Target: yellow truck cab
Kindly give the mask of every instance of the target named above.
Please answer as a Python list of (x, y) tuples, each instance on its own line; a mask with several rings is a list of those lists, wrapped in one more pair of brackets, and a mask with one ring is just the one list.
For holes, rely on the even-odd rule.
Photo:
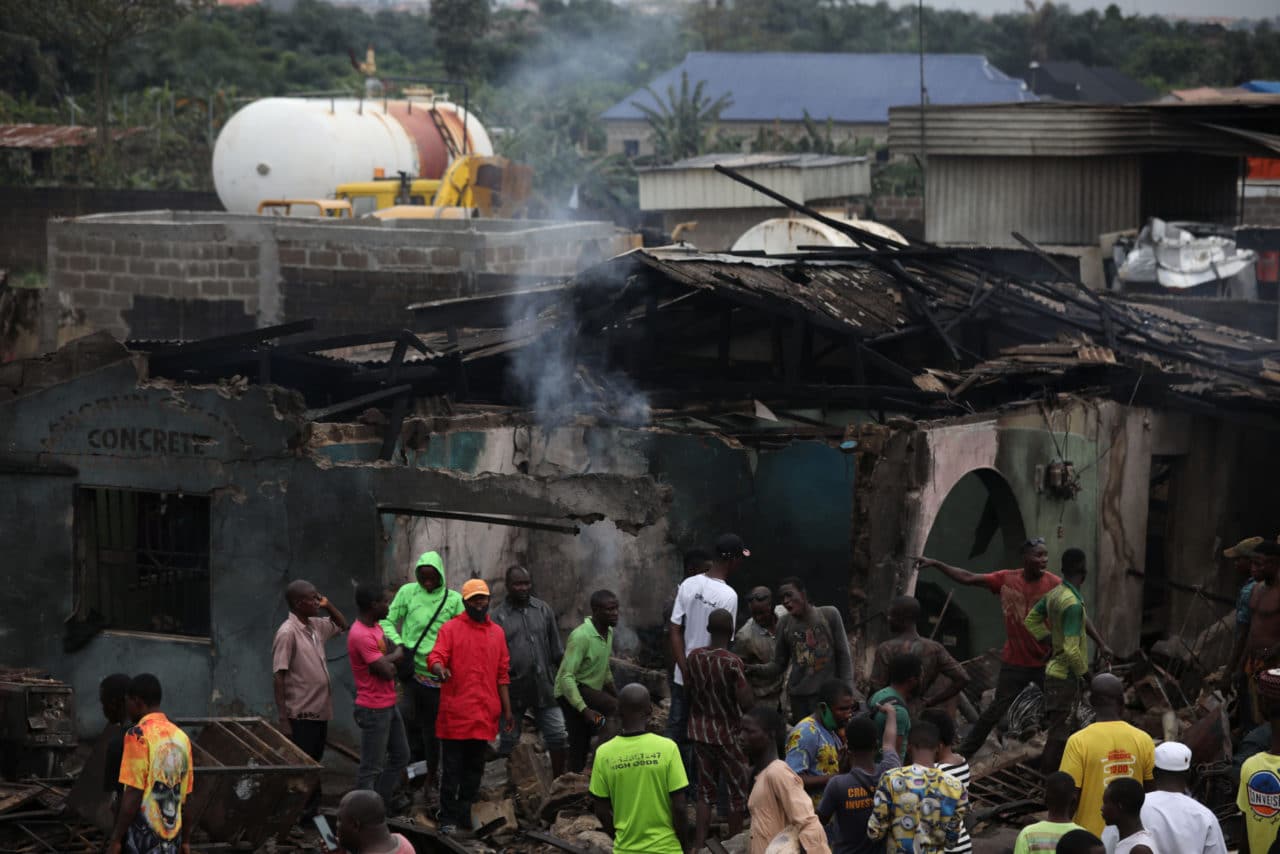
[(357, 214), (364, 215), (399, 204), (430, 205), (441, 185), (440, 179), (412, 179), (405, 182), (392, 178), (338, 184), (335, 194), (336, 198), (348, 202)]
[[(352, 206), (349, 201), (328, 199), (268, 199), (259, 203), (257, 210), (258, 215), (314, 217), (335, 218), (350, 218), (354, 215)], [(300, 209), (295, 214), (295, 208)], [(315, 208), (314, 212), (309, 208)]]

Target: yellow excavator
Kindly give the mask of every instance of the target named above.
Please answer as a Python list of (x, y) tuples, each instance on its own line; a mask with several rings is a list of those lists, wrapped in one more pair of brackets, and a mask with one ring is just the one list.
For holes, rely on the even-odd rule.
[(336, 187), (335, 199), (350, 203), (355, 210), (382, 219), (408, 218), (463, 219), (477, 216), (505, 218), (518, 217), (524, 210), (532, 194), (533, 171), (530, 167), (515, 163), (504, 157), (468, 154), (455, 157), (440, 180), (414, 178), (402, 172), (397, 178), (376, 177), (370, 181), (343, 183)]

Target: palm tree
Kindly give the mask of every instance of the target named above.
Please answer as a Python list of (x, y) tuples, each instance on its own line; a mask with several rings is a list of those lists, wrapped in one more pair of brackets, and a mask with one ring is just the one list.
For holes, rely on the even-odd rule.
[(674, 86), (668, 86), (666, 102), (648, 86), (644, 89), (652, 98), (657, 108), (637, 101), (632, 104), (644, 114), (652, 130), (655, 162), (668, 163), (707, 152), (721, 114), (734, 102), (729, 92), (712, 101), (704, 92), (706, 81), (699, 81), (691, 90), (687, 72), (682, 71), (679, 93)]

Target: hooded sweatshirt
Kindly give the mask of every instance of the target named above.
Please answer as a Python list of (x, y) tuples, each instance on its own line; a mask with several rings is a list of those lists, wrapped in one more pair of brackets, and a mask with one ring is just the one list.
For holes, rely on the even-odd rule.
[[(415, 674), (419, 681), (429, 684), (439, 684), (427, 669), (427, 657), (433, 648), (441, 626), (465, 610), (459, 592), (448, 589), (443, 560), (436, 551), (427, 551), (420, 556), (414, 568), (415, 579), (400, 588), (391, 603), (387, 618), (380, 623), (388, 640), (411, 649), (423, 637), (415, 656)], [(432, 566), (440, 573), (441, 585), (430, 593), (416, 580), (418, 567)]]

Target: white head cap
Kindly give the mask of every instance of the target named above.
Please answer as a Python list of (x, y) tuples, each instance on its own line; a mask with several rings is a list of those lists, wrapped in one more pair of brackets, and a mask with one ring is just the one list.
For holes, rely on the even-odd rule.
[(1176, 742), (1163, 742), (1155, 747), (1155, 767), (1160, 770), (1172, 772), (1183, 772), (1190, 769), (1192, 757), (1191, 749), (1187, 745)]

